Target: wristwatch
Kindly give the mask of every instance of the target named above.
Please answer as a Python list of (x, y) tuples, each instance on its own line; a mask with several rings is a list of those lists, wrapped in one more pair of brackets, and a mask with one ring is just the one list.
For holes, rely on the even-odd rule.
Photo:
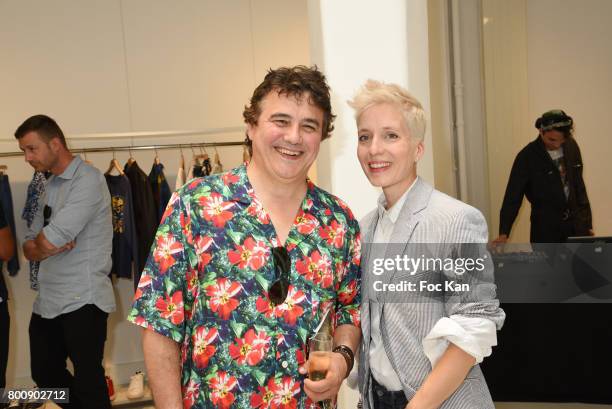
[(333, 352), (341, 354), (344, 358), (346, 362), (347, 367), (347, 371), (345, 377), (346, 378), (348, 377), (353, 367), (354, 363), (354, 354), (350, 347), (342, 344), (333, 348)]

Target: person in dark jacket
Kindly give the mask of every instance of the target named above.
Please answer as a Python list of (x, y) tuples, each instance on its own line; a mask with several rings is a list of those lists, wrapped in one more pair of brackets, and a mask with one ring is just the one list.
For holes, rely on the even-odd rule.
[(531, 220), (530, 243), (563, 243), (569, 236), (580, 236), (593, 235), (591, 210), (583, 177), (583, 163), (579, 147), (573, 136), (574, 120), (562, 110), (552, 110), (545, 113), (536, 121), (535, 126), (539, 131), (538, 137), (521, 150), (516, 157), (509, 178), (500, 214), (499, 236), (492, 243), (499, 244), (506, 242), (525, 195), (531, 204)]
[[(10, 321), (7, 300), (7, 291), (2, 274), (2, 271), (0, 267), (0, 389), (6, 387), (6, 371), (8, 360), (9, 335)], [(5, 219), (1, 201), (0, 201), (0, 260), (7, 261), (11, 259), (14, 255), (14, 240), (13, 235), (8, 223)]]

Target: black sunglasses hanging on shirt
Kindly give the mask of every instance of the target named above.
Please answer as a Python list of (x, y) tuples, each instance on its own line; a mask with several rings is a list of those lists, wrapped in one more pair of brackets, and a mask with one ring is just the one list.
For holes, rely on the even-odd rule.
[(285, 247), (272, 247), (272, 252), (276, 274), (276, 280), (269, 289), (269, 299), (274, 306), (282, 304), (285, 300), (288, 294), (289, 278), (289, 274), (291, 263), (289, 255)]
[(52, 209), (50, 206), (46, 205), (45, 204), (43, 211), (43, 219), (44, 217), (43, 227), (48, 225), (52, 214)]

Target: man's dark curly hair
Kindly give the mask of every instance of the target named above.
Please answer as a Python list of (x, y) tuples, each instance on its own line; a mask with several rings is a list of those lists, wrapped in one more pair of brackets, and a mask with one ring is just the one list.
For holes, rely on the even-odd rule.
[[(308, 67), (301, 65), (291, 67), (281, 67), (277, 69), (269, 69), (263, 81), (254, 91), (249, 104), (243, 111), (243, 116), (245, 123), (255, 125), (261, 113), (261, 102), (272, 90), (287, 96), (294, 96), (300, 99), (304, 93), (309, 93), (309, 98), (308, 102), (322, 109), (324, 114), (323, 121), (322, 136), (322, 140), (330, 137), (334, 128), (333, 123), (336, 116), (332, 113), (330, 98), (330, 90), (325, 77), (316, 66)], [(250, 139), (247, 134), (245, 141), (250, 153), (252, 154), (252, 147)]]

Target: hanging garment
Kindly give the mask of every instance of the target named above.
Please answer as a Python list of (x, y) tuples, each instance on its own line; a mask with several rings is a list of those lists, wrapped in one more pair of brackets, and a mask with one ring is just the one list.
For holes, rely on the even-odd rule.
[(203, 168), (204, 176), (209, 176), (211, 173), (212, 168), (210, 159), (207, 154), (204, 157), (203, 164)]
[[(15, 239), (14, 256), (7, 263), (7, 270), (10, 276), (15, 276), (19, 270), (19, 259), (17, 249), (17, 245), (15, 225), (12, 197), (8, 175), (0, 174), (0, 200), (2, 203), (2, 208), (4, 212), (5, 220), (7, 221), (10, 228)], [(2, 270), (3, 264), (0, 260), (0, 273)]]
[(187, 181), (192, 180), (192, 179), (205, 176), (205, 171), (203, 165), (199, 160), (199, 159), (194, 157), (189, 168), (188, 176), (187, 177)]
[[(28, 228), (31, 227), (32, 222), (38, 210), (40, 201), (44, 195), (48, 175), (43, 172), (35, 171), (31, 181), (27, 189), (27, 195), (25, 205), (21, 217), (25, 221)], [(37, 291), (38, 289), (38, 274), (40, 262), (31, 261), (29, 262), (30, 280), (30, 288)]]
[(182, 159), (177, 172), (177, 176), (175, 184), (175, 190), (177, 190), (183, 186), (186, 182), (186, 175), (184, 166), (184, 162)]
[(157, 215), (151, 187), (149, 183), (147, 175), (143, 172), (135, 161), (130, 164), (126, 164), (124, 171), (125, 175), (129, 180), (132, 194), (135, 226), (137, 241), (137, 268), (134, 277), (134, 286), (136, 287), (150, 251), (158, 225)]
[(215, 152), (211, 174), (215, 174), (222, 173), (223, 171), (223, 166), (220, 160), (220, 158), (218, 152)]
[(138, 257), (136, 233), (132, 193), (129, 179), (124, 175), (115, 176), (106, 174), (105, 176), (111, 198), (111, 203), (113, 227), (112, 264), (111, 274), (121, 278), (132, 278), (132, 263), (137, 264)]
[(164, 167), (161, 163), (154, 164), (148, 177), (151, 187), (157, 213), (158, 224), (161, 219), (168, 203), (170, 199), (171, 193), (169, 186), (163, 171)]

